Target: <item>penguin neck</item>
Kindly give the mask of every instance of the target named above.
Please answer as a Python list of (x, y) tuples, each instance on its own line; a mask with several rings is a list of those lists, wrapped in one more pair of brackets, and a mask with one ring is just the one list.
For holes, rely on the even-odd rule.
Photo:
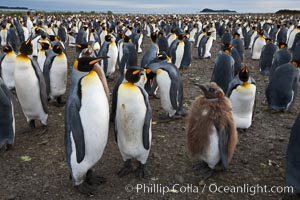
[(250, 83), (246, 81), (247, 82), (243, 82), (242, 87), (249, 87), (250, 85)]
[(291, 61), (291, 62), (295, 68), (299, 68), (299, 63), (296, 61)]
[(134, 83), (132, 82), (128, 82), (124, 83), (126, 86), (134, 86)]

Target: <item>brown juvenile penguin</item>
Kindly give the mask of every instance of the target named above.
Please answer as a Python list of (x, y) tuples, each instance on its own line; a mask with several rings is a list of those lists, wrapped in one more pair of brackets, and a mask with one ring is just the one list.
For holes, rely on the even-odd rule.
[(233, 114), (231, 108), (231, 104), (229, 100), (224, 94), (223, 90), (215, 83), (213, 82), (206, 85), (198, 85), (205, 95), (198, 96), (193, 103), (188, 114), (186, 126), (187, 146), (188, 150), (192, 157), (198, 160), (204, 161), (206, 170), (204, 171), (205, 179), (211, 176), (214, 168), (220, 161), (225, 169), (227, 169), (230, 162), (231, 162), (238, 139), (236, 127), (233, 117)]

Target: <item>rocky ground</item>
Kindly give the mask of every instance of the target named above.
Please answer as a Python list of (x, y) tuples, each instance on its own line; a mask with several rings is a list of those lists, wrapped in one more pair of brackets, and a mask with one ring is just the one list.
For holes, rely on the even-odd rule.
[[(271, 114), (268, 110), (265, 101), (265, 89), (268, 82), (268, 77), (261, 75), (258, 70), (258, 61), (250, 60), (250, 51), (246, 50), (244, 63), (250, 67), (252, 76), (256, 81), (257, 85), (256, 108), (252, 126), (245, 132), (239, 130), (239, 142), (232, 163), (227, 171), (218, 172), (208, 180), (202, 181), (198, 171), (193, 171), (192, 167), (196, 162), (188, 156), (186, 149), (185, 122), (184, 118), (167, 122), (161, 122), (160, 118), (164, 113), (160, 105), (160, 100), (151, 98), (150, 103), (153, 110), (153, 122), (152, 129), (153, 137), (151, 151), (147, 162), (145, 179), (138, 179), (132, 174), (122, 178), (117, 177), (116, 173), (123, 165), (122, 157), (114, 140), (112, 125), (109, 134), (109, 139), (103, 156), (95, 168), (96, 173), (105, 177), (108, 181), (97, 188), (97, 195), (88, 199), (227, 199), (233, 199), (237, 200), (244, 199), (280, 199), (283, 194), (258, 191), (256, 195), (253, 186), (266, 186), (268, 190), (273, 186), (285, 186), (285, 162), (287, 145), (291, 128), (296, 117), (300, 111), (300, 101), (298, 97), (294, 106), (289, 113)], [(47, 132), (43, 133), (43, 129), (38, 127), (35, 131), (30, 131), (19, 105), (15, 101), (16, 133), (15, 145), (12, 150), (0, 153), (0, 199), (70, 199), (75, 200), (88, 198), (75, 190), (70, 179), (65, 157), (64, 136), (64, 107), (57, 107), (51, 102), (49, 106), (49, 124)], [(215, 58), (220, 46), (219, 38), (213, 45), (212, 51), (212, 58), (203, 60), (193, 58), (192, 65), (187, 69), (181, 72), (184, 88), (184, 107), (187, 112), (192, 102), (201, 92), (195, 83), (204, 83), (209, 81), (212, 73)], [(247, 191), (237, 193), (233, 191), (225, 193), (221, 187), (219, 192), (215, 192), (216, 186), (236, 186), (245, 187)], [(70, 47), (67, 51), (70, 67), (75, 59), (75, 50)], [(149, 39), (145, 38), (143, 47), (144, 51), (149, 47)], [(116, 78), (108, 83), (112, 92)], [(198, 54), (193, 46), (193, 55)], [(169, 192), (163, 193), (166, 188), (170, 188)]]

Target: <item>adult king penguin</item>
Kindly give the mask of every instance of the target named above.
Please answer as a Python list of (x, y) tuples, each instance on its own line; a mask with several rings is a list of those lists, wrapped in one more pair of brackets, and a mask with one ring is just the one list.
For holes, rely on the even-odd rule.
[(184, 114), (183, 111), (183, 86), (180, 74), (178, 68), (174, 64), (167, 61), (168, 58), (164, 52), (158, 55), (158, 57), (163, 57), (160, 61), (152, 63), (147, 67), (151, 70), (151, 72), (155, 74), (155, 78), (160, 91), (160, 96), (162, 108), (168, 113), (168, 117), (172, 118), (180, 117)]
[(232, 47), (230, 43), (231, 42), (231, 38), (230, 33), (225, 33), (224, 35), (223, 33), (223, 38), (222, 47), (221, 45), (222, 50), (216, 57), (214, 69), (212, 74), (211, 81), (215, 82), (223, 89), (224, 93), (227, 92), (228, 86), (228, 85), (233, 78), (234, 74), (234, 60), (232, 56), (230, 54), (231, 47)]
[(0, 54), (0, 78), (1, 76), (3, 80), (7, 87), (11, 90), (15, 88), (14, 71), (15, 71), (16, 59), (16, 55), (13, 51), (13, 49), (9, 46), (4, 46), (3, 49), (4, 53), (2, 54)]
[(66, 159), (74, 185), (79, 192), (84, 194), (91, 195), (95, 193), (93, 185), (104, 183), (106, 179), (94, 175), (92, 169), (101, 158), (107, 143), (109, 124), (109, 109), (108, 98), (104, 88), (106, 84), (101, 81), (106, 79), (103, 71), (97, 62), (101, 61), (101, 58), (81, 57), (74, 62), (74, 68), (80, 71), (89, 72), (77, 81), (72, 82), (72, 86), (68, 96), (65, 113), (65, 137)]
[(296, 95), (297, 97), (297, 92), (299, 77), (300, 54), (300, 48), (293, 53), (292, 61), (285, 64), (279, 66), (274, 73), (271, 78), (266, 90), (266, 95), (268, 104), (271, 111), (274, 112), (288, 111), (295, 100)]
[(251, 50), (251, 57), (253, 60), (257, 60), (260, 59), (262, 49), (266, 44), (266, 42), (264, 36), (264, 32), (262, 29), (259, 33), (259, 36), (254, 39), (253, 44)]
[(1, 77), (0, 78), (0, 111), (1, 109), (0, 116), (0, 149), (2, 148), (6, 149), (10, 149), (14, 143), (15, 133), (15, 124), (14, 111), (12, 102), (11, 97), (12, 95), (7, 87)]
[(39, 120), (43, 126), (47, 125), (48, 114), (47, 103), (47, 98), (45, 81), (42, 73), (36, 61), (27, 57), (33, 53), (33, 48), (31, 42), (31, 38), (21, 44), (20, 53), (16, 58), (16, 66), (14, 75), (15, 79), (15, 87), (17, 96), (25, 116), (31, 128), (35, 128), (35, 120)]
[(117, 173), (121, 177), (133, 171), (131, 163), (131, 159), (134, 158), (139, 161), (139, 165), (135, 172), (138, 177), (143, 178), (144, 176), (144, 166), (147, 160), (149, 154), (151, 143), (152, 134), (151, 129), (152, 113), (148, 98), (148, 94), (142, 87), (134, 85), (134, 83), (138, 82), (143, 71), (143, 68), (135, 67), (130, 67), (126, 72), (125, 77), (128, 82), (124, 83), (120, 85), (117, 94), (117, 104), (115, 120), (115, 138), (124, 161), (124, 167)]
[(52, 100), (56, 100), (58, 104), (63, 104), (62, 100), (62, 96), (64, 95), (66, 91), (67, 79), (67, 69), (68, 67), (67, 58), (62, 49), (62, 46), (58, 45), (54, 45), (53, 48), (53, 52), (49, 52), (46, 59), (44, 66), (44, 70), (43, 72), (46, 84), (46, 89), (48, 98)]
[(263, 47), (259, 61), (259, 66), (260, 72), (264, 74), (265, 75), (269, 75), (272, 64), (273, 58), (274, 53), (278, 50), (278, 47), (272, 42), (270, 37), (266, 38), (265, 37), (266, 43), (267, 44)]
[(250, 127), (252, 123), (252, 118), (254, 110), (256, 90), (256, 87), (254, 79), (250, 78), (249, 71), (247, 67), (243, 67), (240, 71), (238, 75), (231, 81), (228, 88), (227, 95), (231, 102), (232, 106), (232, 110), (235, 123), (237, 128), (246, 129)]
[(212, 83), (205, 85), (199, 85), (205, 96), (198, 96), (192, 104), (188, 116), (186, 124), (187, 148), (192, 157), (198, 160), (204, 161), (205, 167), (204, 176), (207, 178), (212, 175), (213, 170), (220, 161), (224, 168), (227, 169), (232, 159), (238, 139), (238, 137), (229, 99), (224, 94), (221, 88), (212, 82)]

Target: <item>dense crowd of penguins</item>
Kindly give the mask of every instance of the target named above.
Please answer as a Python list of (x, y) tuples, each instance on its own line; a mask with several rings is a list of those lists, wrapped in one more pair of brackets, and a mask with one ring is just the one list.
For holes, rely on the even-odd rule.
[[(300, 21), (296, 16), (266, 16), (188, 15), (119, 15), (115, 16), (97, 15), (82, 15), (58, 16), (38, 14), (33, 15), (29, 12), (23, 16), (2, 16), (0, 20), (1, 28), (0, 35), (2, 51), (0, 57), (0, 148), (10, 149), (14, 143), (15, 131), (13, 101), (15, 93), (29, 125), (33, 129), (38, 121), (46, 130), (48, 117), (48, 102), (53, 101), (59, 106), (65, 106), (65, 135), (66, 159), (74, 185), (81, 193), (92, 195), (95, 191), (94, 185), (105, 182), (104, 178), (95, 175), (92, 169), (101, 157), (107, 142), (109, 125), (114, 123), (115, 137), (125, 165), (117, 174), (121, 177), (133, 172), (139, 177), (144, 177), (144, 167), (150, 151), (152, 134), (151, 130), (152, 120), (152, 112), (148, 96), (160, 98), (162, 108), (170, 119), (182, 118), (185, 114), (183, 107), (183, 85), (179, 70), (189, 68), (192, 60), (192, 50), (195, 46), (198, 53), (196, 59), (211, 59), (210, 52), (213, 42), (220, 38), (221, 44), (216, 60), (210, 83), (197, 85), (204, 93), (196, 98), (189, 110), (186, 122), (187, 148), (192, 156), (205, 162), (201, 169), (205, 178), (209, 177), (219, 163), (225, 170), (231, 161), (238, 139), (237, 128), (246, 129), (251, 126), (256, 94), (255, 80), (251, 78), (248, 67), (243, 65), (245, 49), (251, 49), (251, 59), (259, 60), (259, 70), (270, 78), (265, 94), (271, 112), (284, 112), (289, 110), (295, 99), (299, 78), (300, 50)], [(294, 186), (294, 193), (300, 195), (300, 160), (298, 154), (300, 150), (300, 117), (298, 117), (292, 129), (287, 155), (286, 170), (287, 184)], [(76, 48), (77, 57), (72, 68), (71, 83), (65, 103), (61, 97), (66, 94), (68, 67), (66, 48)], [(117, 73), (118, 78), (111, 96), (106, 81), (114, 78)], [(142, 44), (145, 37), (152, 39), (149, 49), (144, 49)], [(139, 163), (137, 168), (133, 169), (130, 159), (136, 159)], [(140, 64), (136, 59), (145, 50)]]

